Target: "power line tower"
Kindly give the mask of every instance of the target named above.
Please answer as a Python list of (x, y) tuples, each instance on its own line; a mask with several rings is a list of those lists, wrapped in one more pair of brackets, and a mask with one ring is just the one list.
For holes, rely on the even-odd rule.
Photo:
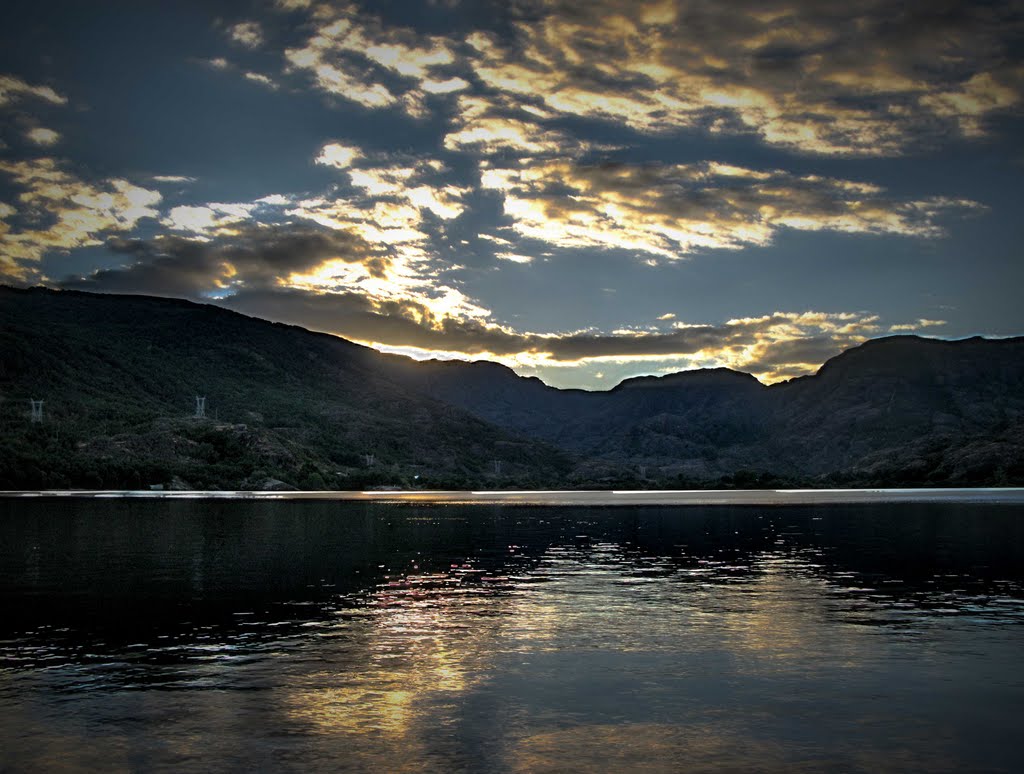
[(195, 400), (196, 404), (194, 417), (198, 419), (201, 418), (205, 418), (206, 414), (206, 396), (195, 396)]
[(364, 457), (365, 464), (368, 468), (375, 464), (375, 455), (367, 453), (363, 455)]
[(31, 407), (31, 423), (41, 423), (43, 420), (43, 410), (44, 400), (30, 399)]
[(494, 460), (493, 462), (494, 476), (500, 476), (502, 472), (502, 462), (499, 460)]

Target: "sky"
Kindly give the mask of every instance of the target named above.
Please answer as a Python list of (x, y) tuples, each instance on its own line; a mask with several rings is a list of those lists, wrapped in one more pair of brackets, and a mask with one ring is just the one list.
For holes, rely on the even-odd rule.
[(869, 338), (902, 333), (951, 338), (1024, 335), (1024, 190), (1024, 0), (980, 2), (857, 0), (439, 0), (67, 3), (13, 0), (0, 11), (0, 283), (186, 298), (337, 335), (384, 350), (412, 356), (495, 360), (555, 386), (607, 389), (629, 376), (725, 365), (773, 382), (815, 371), (826, 359)]

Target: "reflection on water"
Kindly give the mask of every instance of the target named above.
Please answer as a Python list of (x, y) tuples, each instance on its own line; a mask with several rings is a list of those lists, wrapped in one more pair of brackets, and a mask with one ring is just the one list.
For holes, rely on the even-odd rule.
[(533, 508), (320, 502), (0, 500), (0, 592), (5, 612), (0, 631), (0, 770), (563, 771), (1014, 770), (1019, 762), (1015, 728), (1024, 703), (1024, 515), (1018, 506), (912, 504), (776, 508)]

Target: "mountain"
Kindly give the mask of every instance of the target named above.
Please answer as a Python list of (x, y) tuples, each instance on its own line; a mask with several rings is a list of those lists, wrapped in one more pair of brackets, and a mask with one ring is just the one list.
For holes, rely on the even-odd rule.
[(978, 337), (957, 341), (931, 340), (908, 335), (871, 340), (826, 362), (816, 375), (769, 387), (774, 399), (773, 426), (787, 441), (789, 462), (804, 461), (806, 471), (816, 474), (841, 471), (887, 476), (919, 483), (995, 484), (1024, 481), (1024, 338), (989, 340)]
[(606, 393), (554, 389), (493, 363), (392, 363), (396, 378), (415, 390), (463, 408), (492, 423), (548, 441), (577, 455), (577, 478), (620, 485), (642, 469), (661, 484), (697, 486), (716, 481), (762, 484), (794, 482), (863, 485), (973, 485), (1024, 482), (1024, 339), (942, 341), (907, 335), (871, 340), (828, 361), (817, 374), (766, 387), (749, 375), (720, 368), (627, 380)]
[[(348, 488), (372, 486), (646, 486), (999, 485), (1024, 483), (1024, 339), (942, 341), (903, 335), (873, 340), (829, 360), (816, 374), (769, 386), (735, 370), (708, 369), (626, 380), (610, 391), (559, 390), (489, 362), (415, 361), (378, 352), (332, 336), (251, 318), (217, 307), (170, 299), (0, 287), (0, 488), (177, 486), (233, 488)], [(30, 423), (29, 398), (45, 399), (43, 423)], [(206, 418), (193, 417), (196, 395), (206, 397)]]
[[(387, 377), (378, 352), (335, 337), (251, 318), (217, 307), (170, 299), (0, 287), (0, 488), (48, 486), (135, 487), (156, 483), (198, 487), (251, 488), (288, 485), (307, 488), (343, 488), (383, 485), (459, 486), (515, 479), (524, 484), (548, 485), (568, 470), (568, 458), (551, 446), (496, 427), (462, 410), (409, 390)], [(44, 399), (44, 422), (31, 425), (29, 398)], [(196, 395), (206, 398), (206, 419), (194, 419)]]

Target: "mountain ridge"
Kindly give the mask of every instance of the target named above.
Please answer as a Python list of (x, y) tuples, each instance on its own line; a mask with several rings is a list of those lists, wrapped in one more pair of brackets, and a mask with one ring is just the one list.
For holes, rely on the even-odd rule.
[[(336, 336), (256, 318), (212, 304), (157, 297), (0, 287), (0, 442), (8, 449), (0, 466), (0, 489), (53, 478), (56, 485), (153, 483), (259, 488), (269, 480), (313, 488), (437, 485), (651, 486), (764, 485), (994, 484), (1024, 482), (1024, 337), (947, 340), (900, 334), (867, 341), (826, 361), (815, 374), (767, 385), (740, 371), (717, 367), (626, 379), (608, 390), (559, 389), (490, 361), (418, 361), (382, 353)], [(28, 392), (38, 397), (57, 384), (46, 413), (63, 427), (64, 441), (25, 440), (44, 429), (25, 427)], [(188, 400), (206, 390), (220, 430), (188, 418)]]

